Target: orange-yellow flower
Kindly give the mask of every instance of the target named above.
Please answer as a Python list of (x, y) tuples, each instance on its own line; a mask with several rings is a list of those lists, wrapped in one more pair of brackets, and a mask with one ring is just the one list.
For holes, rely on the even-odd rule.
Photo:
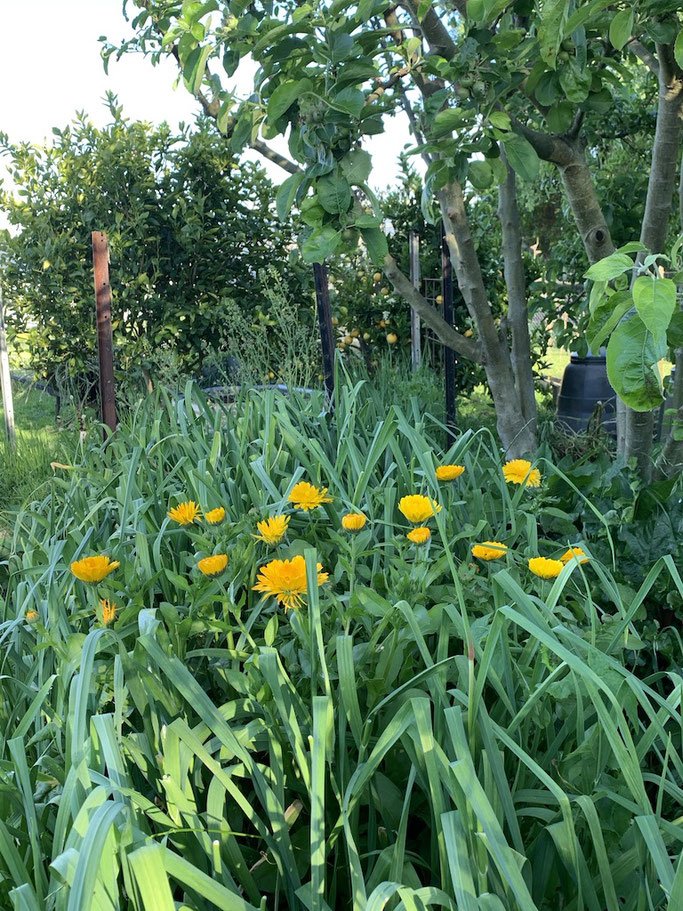
[(544, 579), (551, 579), (557, 577), (562, 570), (564, 565), (561, 560), (550, 559), (542, 557), (530, 558), (528, 564), (530, 571), (537, 576)]
[(216, 576), (223, 572), (227, 566), (228, 558), (226, 554), (218, 554), (201, 559), (197, 564), (200, 571), (206, 576)]
[(367, 521), (367, 517), (362, 513), (348, 513), (343, 516), (341, 521), (343, 527), (346, 531), (355, 532), (360, 531), (365, 525)]
[(256, 538), (271, 546), (278, 544), (283, 538), (287, 532), (290, 520), (290, 516), (277, 515), (261, 521), (257, 523), (257, 528), (260, 533)]
[(407, 533), (406, 536), (410, 541), (417, 545), (421, 545), (427, 543), (431, 537), (430, 529), (426, 527), (416, 527)]
[(305, 481), (301, 481), (294, 486), (289, 495), (288, 500), (298, 509), (308, 511), (316, 508), (324, 503), (331, 502), (333, 498), (326, 496), (328, 488), (318, 488)]
[[(286, 610), (299, 608), (304, 604), (303, 596), (306, 592), (306, 565), (304, 557), (299, 555), (294, 557), (290, 560), (274, 560), (261, 567), (254, 590), (263, 593), (267, 596), (274, 596), (283, 604)], [(317, 563), (318, 585), (322, 585), (329, 577), (329, 573), (321, 572), (323, 564)]]
[(506, 482), (520, 485), (524, 484), (528, 487), (539, 487), (541, 482), (541, 477), (539, 469), (532, 469), (530, 461), (521, 459), (515, 459), (507, 462), (503, 467), (503, 472)]
[(181, 525), (187, 525), (191, 524), (196, 520), (200, 513), (199, 505), (193, 501), (186, 501), (181, 503), (176, 507), (169, 510), (168, 516)]
[(121, 564), (117, 561), (111, 561), (108, 556), (98, 555), (87, 557), (71, 563), (71, 572), (80, 580), (84, 582), (100, 582), (115, 569)]
[(116, 604), (104, 599), (100, 599), (100, 604), (102, 608), (102, 623), (106, 626), (112, 623), (115, 617), (116, 609)]
[(35, 610), (28, 610), (25, 615), (26, 621), (30, 623), (36, 621), (38, 618), (38, 612)]
[(398, 508), (408, 521), (414, 524), (419, 524), (427, 520), (441, 510), (441, 506), (437, 504), (434, 500), (422, 495), (411, 495), (403, 497), (399, 502)]
[(221, 523), (225, 519), (226, 511), (224, 507), (218, 507), (205, 513), (204, 517), (207, 522), (212, 525), (216, 525)]
[(465, 467), (461, 465), (452, 464), (438, 466), (436, 469), (436, 477), (438, 481), (451, 481), (456, 479), (464, 473)]
[(507, 546), (500, 542), (492, 541), (487, 541), (474, 545), (472, 549), (472, 556), (482, 560), (488, 561), (498, 559), (504, 556), (508, 550)]
[(572, 547), (565, 552), (559, 559), (565, 566), (570, 560), (575, 559), (582, 564), (589, 562), (589, 558), (585, 553), (581, 547)]

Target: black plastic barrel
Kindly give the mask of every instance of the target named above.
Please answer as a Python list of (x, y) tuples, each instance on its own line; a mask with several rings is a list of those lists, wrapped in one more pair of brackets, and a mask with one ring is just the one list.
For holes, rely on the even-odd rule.
[(557, 403), (557, 413), (558, 423), (563, 429), (575, 432), (585, 431), (598, 407), (600, 407), (601, 423), (609, 433), (616, 433), (616, 395), (608, 380), (606, 366), (606, 359), (604, 355), (589, 355), (584, 358), (572, 353), (570, 362), (565, 369)]

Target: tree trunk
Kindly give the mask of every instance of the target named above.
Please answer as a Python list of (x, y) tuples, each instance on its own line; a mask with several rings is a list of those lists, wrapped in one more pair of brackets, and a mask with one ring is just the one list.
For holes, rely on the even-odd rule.
[[(683, 87), (679, 76), (672, 73), (668, 47), (659, 46), (659, 90), (657, 120), (645, 211), (642, 224), (640, 241), (653, 253), (662, 253), (665, 247), (673, 199), (681, 131), (681, 103)], [(636, 412), (626, 406), (624, 410), (624, 428), (623, 453), (626, 459), (634, 458), (641, 476), (646, 483), (651, 480), (653, 468), (652, 451), (655, 412)]]
[(612, 253), (615, 249), (596, 192), (594, 183), (585, 156), (585, 147), (582, 141), (577, 140), (572, 147), (572, 154), (567, 163), (558, 166), (568, 200), (587, 255), (591, 264)]
[(506, 179), (499, 185), (499, 205), (498, 212), (501, 223), (504, 273), (508, 295), (508, 321), (511, 338), (511, 359), (517, 393), (524, 419), (535, 437), (537, 427), (537, 413), (533, 374), (526, 293), (526, 285), (522, 251), (521, 231), (516, 189), (516, 177), (505, 156), (504, 146), (501, 142), (501, 156), (506, 165), (507, 171)]
[(459, 286), (468, 310), (478, 330), (484, 357), (484, 366), (496, 413), (498, 433), (508, 456), (514, 458), (534, 452), (537, 444), (533, 428), (524, 417), (515, 384), (515, 379), (509, 351), (505, 340), (500, 337), (488, 303), (486, 291), (465, 208), (463, 192), (460, 184), (455, 181), (446, 185), (438, 194), (446, 233), (446, 240)]

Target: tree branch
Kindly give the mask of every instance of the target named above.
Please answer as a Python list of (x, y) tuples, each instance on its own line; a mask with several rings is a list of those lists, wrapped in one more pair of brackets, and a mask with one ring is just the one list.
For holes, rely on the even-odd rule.
[(481, 347), (478, 343), (460, 334), (447, 323), (432, 304), (425, 299), (398, 267), (394, 259), (388, 254), (385, 258), (383, 266), (385, 274), (396, 290), (410, 305), (417, 312), (421, 318), (436, 334), (442, 343), (469, 360), (479, 363), (483, 363)]
[(626, 47), (637, 57), (657, 76), (659, 72), (659, 64), (657, 58), (637, 39), (633, 37), (627, 42)]

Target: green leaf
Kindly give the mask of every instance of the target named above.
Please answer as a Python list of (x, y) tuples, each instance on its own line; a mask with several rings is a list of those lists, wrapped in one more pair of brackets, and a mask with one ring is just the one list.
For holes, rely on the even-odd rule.
[(592, 81), (592, 76), (588, 69), (582, 70), (573, 61), (568, 64), (562, 66), (559, 72), (560, 85), (565, 93), (567, 100), (575, 104), (580, 104), (586, 100), (590, 92)]
[(503, 111), (493, 111), (489, 117), (490, 122), (498, 129), (505, 131), (509, 131), (511, 128), (511, 121), (509, 115)]
[(315, 228), (302, 245), (301, 249), (302, 257), (305, 262), (314, 263), (322, 263), (337, 250), (341, 242), (342, 232), (329, 225), (325, 225), (319, 228)]
[(365, 182), (370, 175), (372, 168), (372, 160), (370, 155), (367, 151), (360, 149), (354, 149), (347, 153), (340, 163), (341, 172), (351, 185), (357, 185)]
[(358, 119), (366, 101), (365, 95), (360, 89), (349, 87), (343, 90), (329, 100), (330, 105), (337, 110), (348, 113), (354, 118)]
[(663, 340), (676, 307), (676, 285), (672, 280), (665, 278), (656, 278), (651, 275), (641, 275), (636, 280), (633, 287), (633, 298), (637, 311), (648, 330), (659, 340)]
[(586, 331), (587, 341), (592, 352), (597, 353), (601, 345), (605, 341), (624, 315), (633, 307), (633, 299), (630, 291), (619, 291), (603, 299), (592, 315)]
[(362, 227), (361, 233), (371, 259), (376, 266), (382, 266), (384, 259), (388, 253), (388, 245), (386, 237), (384, 233), (380, 228), (372, 227)]
[(303, 173), (296, 173), (287, 178), (281, 185), (278, 190), (276, 197), (276, 211), (281, 221), (286, 221), (294, 201), (297, 192), (305, 176)]
[(672, 349), (683, 348), (683, 310), (677, 310), (674, 314), (669, 325), (667, 333), (667, 343)]
[(281, 83), (273, 92), (268, 101), (267, 108), (267, 119), (269, 123), (273, 123), (281, 117), (303, 93), (311, 91), (313, 87), (312, 82), (307, 78), (296, 80), (287, 80)]
[(566, 22), (569, 5), (565, 0), (545, 0), (542, 6), (540, 24), (538, 30), (538, 37), (541, 59), (547, 64), (554, 68), (558, 50), (564, 35), (564, 26)]
[(679, 67), (683, 68), (683, 29), (678, 34), (675, 41), (674, 46), (674, 56), (677, 63)]
[(474, 188), (483, 190), (488, 188), (493, 182), (493, 171), (491, 166), (488, 161), (481, 161), (477, 160), (469, 163), (468, 170), (468, 177)]
[(462, 122), (465, 116), (464, 112), (459, 109), (449, 108), (438, 113), (435, 118), (432, 130), (432, 135), (436, 138), (447, 135), (457, 128)]
[(612, 334), (607, 349), (607, 370), (610, 383), (622, 400), (633, 410), (642, 412), (651, 410), (660, 405), (663, 400), (662, 383), (658, 363), (666, 355), (666, 345), (657, 342), (638, 315), (635, 314), (629, 318), (621, 321)]
[(538, 177), (540, 166), (540, 161), (536, 152), (531, 145), (523, 136), (513, 133), (510, 137), (505, 139), (505, 149), (510, 165), (514, 170), (522, 179), (532, 181)]
[(568, 101), (562, 101), (550, 108), (546, 117), (549, 129), (554, 133), (564, 133), (571, 125), (574, 114), (574, 108)]
[(333, 174), (320, 178), (317, 184), (317, 194), (320, 205), (330, 214), (341, 214), (347, 212), (351, 204), (351, 191), (349, 183), (345, 177)]
[(205, 71), (208, 58), (211, 52), (211, 46), (207, 45), (203, 47), (196, 47), (182, 60), (183, 74), (183, 78), (186, 86), (193, 95), (197, 95), (201, 87)]
[(630, 257), (623, 253), (616, 252), (593, 264), (583, 276), (593, 281), (609, 281), (633, 268), (633, 261)]
[(619, 11), (613, 18), (610, 24), (609, 31), (609, 40), (616, 49), (621, 50), (630, 38), (632, 33), (634, 18), (634, 11), (631, 7), (630, 9)]

